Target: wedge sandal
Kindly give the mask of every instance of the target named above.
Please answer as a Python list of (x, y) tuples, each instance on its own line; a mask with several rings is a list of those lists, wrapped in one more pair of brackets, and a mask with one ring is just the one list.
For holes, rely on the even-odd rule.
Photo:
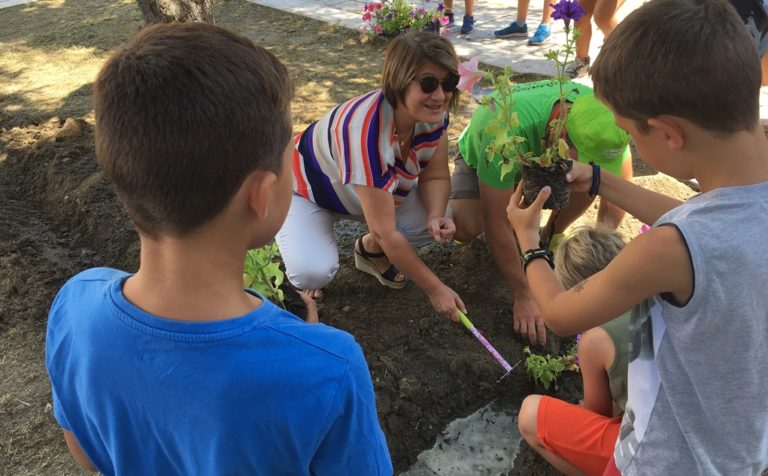
[(356, 269), (373, 276), (384, 286), (394, 289), (400, 289), (404, 288), (407, 282), (407, 278), (400, 282), (395, 280), (400, 271), (392, 264), (382, 273), (378, 269), (372, 259), (382, 258), (386, 257), (385, 253), (371, 253), (364, 249), (361, 236), (355, 242), (354, 248), (355, 262)]

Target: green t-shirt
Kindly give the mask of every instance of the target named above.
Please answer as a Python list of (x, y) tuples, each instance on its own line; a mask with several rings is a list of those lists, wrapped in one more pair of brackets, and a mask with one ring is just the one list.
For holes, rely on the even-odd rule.
[[(523, 152), (543, 153), (542, 142), (545, 137), (547, 124), (553, 107), (559, 99), (560, 89), (557, 80), (546, 80), (529, 83), (525, 83), (513, 86), (514, 110), (518, 114), (519, 124), (515, 134), (523, 137), (527, 140), (520, 144)], [(485, 106), (479, 106), (473, 114), (470, 123), (458, 138), (458, 148), (467, 165), (476, 169), (479, 180), (492, 188), (501, 189), (511, 189), (519, 179), (519, 166), (501, 180), (501, 158), (496, 154), (490, 162), (486, 159), (487, 155), (486, 151), (494, 136), (484, 133), (490, 120), (494, 118), (496, 112)], [(581, 94), (594, 94), (590, 87), (576, 83), (566, 83), (564, 86), (567, 100), (572, 101)]]

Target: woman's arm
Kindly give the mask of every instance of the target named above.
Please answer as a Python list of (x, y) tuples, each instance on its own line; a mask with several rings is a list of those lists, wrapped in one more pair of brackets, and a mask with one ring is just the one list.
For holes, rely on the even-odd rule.
[(427, 295), (436, 311), (452, 319), (457, 321), (456, 308), (466, 311), (463, 303), (457, 294), (440, 280), (418, 256), (408, 240), (397, 230), (396, 225), (394, 200), (391, 194), (383, 190), (364, 186), (356, 185), (355, 189), (360, 199), (368, 228), (372, 236), (382, 249), (391, 263), (416, 283)]
[(445, 217), (451, 186), (448, 164), (448, 145), (447, 134), (444, 132), (440, 139), (438, 146), (428, 164), (419, 177), (417, 192), (427, 214), (427, 227), (436, 242), (444, 243), (452, 238), (456, 230), (453, 220)]

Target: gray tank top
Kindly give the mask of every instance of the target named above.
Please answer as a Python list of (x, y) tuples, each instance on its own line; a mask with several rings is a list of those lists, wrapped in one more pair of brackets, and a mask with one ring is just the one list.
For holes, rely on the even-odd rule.
[(623, 475), (699, 474), (714, 475), (759, 475), (768, 465), (768, 251), (768, 182), (749, 186), (721, 188), (697, 196), (661, 217), (654, 226), (673, 226), (678, 229), (688, 248), (694, 273), (694, 289), (689, 301), (677, 306), (656, 295), (646, 315), (641, 305), (635, 309), (630, 324), (630, 352), (628, 400), (615, 453), (617, 466)]

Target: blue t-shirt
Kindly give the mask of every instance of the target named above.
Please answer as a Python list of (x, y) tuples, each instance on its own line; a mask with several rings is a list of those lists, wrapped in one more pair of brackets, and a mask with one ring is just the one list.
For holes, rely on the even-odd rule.
[(96, 467), (104, 474), (168, 474), (351, 475), (391, 475), (393, 471), (385, 439), (378, 422), (370, 374), (360, 348), (350, 334), (321, 324), (311, 325), (265, 300), (262, 306), (239, 318), (199, 323), (163, 319), (143, 311), (124, 299), (121, 286), (129, 274), (112, 269), (94, 268), (76, 275), (59, 291), (49, 314), (46, 348), (46, 360), (52, 388), (55, 417), (63, 429), (71, 431)]

